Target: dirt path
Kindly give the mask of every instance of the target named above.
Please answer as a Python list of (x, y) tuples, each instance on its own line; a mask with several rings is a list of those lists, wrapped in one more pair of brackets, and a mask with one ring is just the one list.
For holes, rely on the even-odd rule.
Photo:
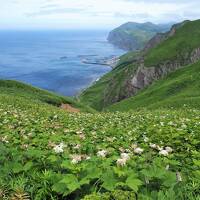
[(61, 104), (60, 108), (66, 110), (68, 112), (74, 113), (78, 113), (81, 111), (78, 109), (73, 107), (69, 104)]

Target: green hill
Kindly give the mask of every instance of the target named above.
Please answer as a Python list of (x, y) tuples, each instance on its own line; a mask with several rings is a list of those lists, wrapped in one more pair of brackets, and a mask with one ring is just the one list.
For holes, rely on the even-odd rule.
[(145, 111), (121, 113), (69, 113), (47, 103), (49, 99), (58, 105), (64, 98), (31, 87), (17, 82), (1, 81), (0, 108), (0, 200), (27, 200), (31, 199), (38, 200), (50, 199), (55, 200), (102, 200), (148, 199), (152, 200), (159, 199), (173, 200), (186, 199), (195, 200), (200, 198), (199, 188), (200, 184), (199, 179), (200, 174), (199, 167), (199, 130), (200, 111), (193, 109)]
[(156, 35), (156, 33), (163, 32), (165, 32), (170, 29), (170, 25), (157, 25), (149, 22), (145, 23), (141, 23), (129, 22), (124, 24), (110, 32), (108, 37), (108, 41), (118, 47), (129, 51), (137, 50), (141, 50), (152, 37)]
[(200, 82), (199, 78), (200, 74), (200, 62), (188, 66), (182, 69), (177, 70), (176, 72), (170, 74), (166, 77), (161, 80), (157, 81), (150, 86), (140, 92), (135, 96), (112, 105), (107, 109), (110, 111), (127, 111), (133, 109), (133, 110), (142, 109), (150, 109), (175, 108), (179, 108), (188, 107), (193, 108), (200, 109)]
[(27, 101), (25, 102), (30, 101), (34, 103), (43, 104), (47, 104), (58, 107), (62, 104), (68, 104), (74, 107), (75, 108), (80, 109), (80, 111), (87, 112), (94, 112), (94, 110), (88, 107), (83, 105), (72, 98), (60, 96), (54, 93), (53, 93), (37, 88), (31, 86), (17, 81), (7, 80), (0, 80), (0, 96), (1, 102), (4, 102), (4, 99), (9, 99), (9, 101), (13, 101), (14, 104), (16, 98), (18, 100), (16, 101), (21, 101), (22, 105), (24, 100)]
[[(156, 36), (149, 43), (150, 48), (143, 51), (137, 52), (131, 52), (121, 57), (118, 66), (95, 83), (89, 88), (84, 91), (80, 96), (81, 101), (87, 104), (96, 109), (101, 110), (115, 103), (133, 96), (137, 94), (141, 90), (147, 87), (157, 80), (164, 77), (168, 74), (180, 68), (196, 62), (200, 59), (200, 39), (200, 19), (195, 21), (186, 21), (180, 24), (173, 26), (171, 30), (164, 34), (162, 38), (160, 38), (160, 35)], [(154, 41), (154, 44), (151, 42)]]

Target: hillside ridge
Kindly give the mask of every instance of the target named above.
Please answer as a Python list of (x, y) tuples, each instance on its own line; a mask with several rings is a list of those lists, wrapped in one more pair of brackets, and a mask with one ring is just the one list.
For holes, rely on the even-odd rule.
[[(109, 73), (104, 76), (91, 87), (86, 90), (80, 97), (81, 100), (92, 107), (96, 109), (101, 110), (115, 103), (133, 96), (137, 94), (137, 92), (149, 86), (155, 81), (160, 79), (164, 77), (170, 73), (175, 71), (178, 69), (197, 62), (200, 58), (200, 44), (199, 40), (200, 34), (199, 27), (200, 29), (200, 19), (195, 21), (185, 21), (176, 25), (172, 26), (171, 30), (164, 34), (163, 33), (161, 38), (160, 35), (156, 36), (150, 41), (145, 49), (139, 52), (131, 52), (122, 56), (119, 62), (117, 67)], [(94, 92), (99, 94), (93, 99)], [(157, 41), (153, 44), (152, 46), (152, 41)], [(160, 37), (160, 39), (156, 38)]]

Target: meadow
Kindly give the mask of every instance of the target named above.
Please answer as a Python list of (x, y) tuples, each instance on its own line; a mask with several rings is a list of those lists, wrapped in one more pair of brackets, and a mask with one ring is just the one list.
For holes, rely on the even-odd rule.
[(0, 94), (0, 101), (0, 197), (4, 200), (9, 199), (13, 200), (78, 199), (90, 200), (111, 199), (121, 200), (128, 199), (148, 199), (156, 200), (189, 199), (193, 200), (200, 199), (200, 161), (200, 140), (199, 136), (200, 126), (200, 111), (196, 109), (175, 110), (166, 110), (129, 112), (99, 113), (94, 114), (88, 113), (73, 114), (42, 102), (36, 102), (20, 97), (11, 98), (5, 94)]

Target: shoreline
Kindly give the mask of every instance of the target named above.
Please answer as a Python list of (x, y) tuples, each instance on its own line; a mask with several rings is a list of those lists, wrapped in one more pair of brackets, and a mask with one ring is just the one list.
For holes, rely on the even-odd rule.
[(115, 57), (104, 59), (99, 60), (95, 61), (91, 61), (88, 59), (82, 59), (81, 62), (85, 64), (101, 65), (108, 66), (109, 66), (113, 69), (116, 67), (120, 59), (118, 58), (120, 57), (115, 56)]

